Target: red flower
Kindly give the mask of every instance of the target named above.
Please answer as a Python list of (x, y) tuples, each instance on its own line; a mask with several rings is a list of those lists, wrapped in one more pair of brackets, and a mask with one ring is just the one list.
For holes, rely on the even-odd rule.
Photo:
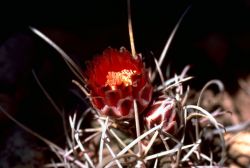
[(176, 133), (178, 129), (177, 124), (179, 123), (178, 118), (179, 120), (179, 116), (177, 114), (178, 106), (177, 108), (177, 103), (176, 99), (169, 97), (166, 98), (162, 97), (159, 100), (155, 101), (149, 109), (146, 115), (145, 116), (145, 123), (146, 125), (149, 129), (153, 127), (162, 123), (163, 121), (163, 125), (162, 130), (169, 133), (174, 134)]
[(130, 53), (126, 49), (122, 48), (119, 51), (115, 49), (109, 48), (104, 51), (102, 55), (95, 57), (91, 62), (87, 68), (85, 75), (87, 79), (87, 86), (90, 92), (91, 100), (92, 105), (99, 111), (101, 115), (110, 116), (119, 119), (133, 118), (134, 116), (133, 100), (137, 100), (138, 109), (140, 113), (147, 107), (151, 100), (152, 94), (152, 87), (149, 81), (148, 74), (144, 67), (141, 57), (140, 58), (139, 54), (135, 60)]

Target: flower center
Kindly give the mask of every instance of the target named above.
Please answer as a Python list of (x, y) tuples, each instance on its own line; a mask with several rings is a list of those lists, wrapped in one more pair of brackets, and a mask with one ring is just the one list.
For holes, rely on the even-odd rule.
[(135, 70), (131, 70), (125, 69), (123, 70), (122, 70), (118, 72), (111, 71), (107, 73), (106, 79), (107, 79), (105, 84), (106, 86), (109, 85), (113, 91), (114, 90), (116, 89), (116, 86), (123, 84), (126, 86), (132, 85), (132, 81), (131, 77), (137, 72)]

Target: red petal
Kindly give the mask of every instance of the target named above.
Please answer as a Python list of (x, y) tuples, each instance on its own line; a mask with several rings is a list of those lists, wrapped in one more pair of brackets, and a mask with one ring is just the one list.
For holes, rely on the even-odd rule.
[(145, 103), (145, 105), (149, 104), (149, 103), (151, 100), (153, 90), (152, 86), (151, 86), (148, 84), (143, 87), (145, 88), (142, 88), (141, 92), (140, 90), (139, 100), (141, 100), (141, 102), (144, 106)]
[(110, 91), (106, 91), (105, 96), (105, 101), (107, 105), (112, 106), (117, 106), (117, 103), (120, 99), (120, 95), (118, 91), (114, 90), (108, 90)]
[(103, 99), (104, 98), (98, 97), (94, 98), (96, 97), (92, 97), (92, 102), (95, 107), (99, 109), (102, 109), (105, 105)]
[(124, 99), (126, 100), (122, 100), (119, 106), (119, 109), (122, 116), (126, 116), (130, 114), (129, 113), (133, 110), (132, 107), (132, 101), (128, 99)]
[(111, 108), (107, 106), (105, 106), (105, 108), (101, 110), (102, 115), (113, 117), (117, 117), (117, 115), (112, 108)]
[(131, 97), (132, 96), (133, 88), (131, 85), (124, 87), (126, 86), (122, 85), (118, 87), (119, 90), (121, 94), (121, 98)]

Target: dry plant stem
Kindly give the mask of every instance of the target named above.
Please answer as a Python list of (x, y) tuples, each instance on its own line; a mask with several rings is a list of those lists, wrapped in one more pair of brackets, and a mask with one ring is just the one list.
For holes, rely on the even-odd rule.
[(156, 88), (155, 91), (165, 90), (163, 91), (165, 91), (172, 88), (177, 86), (177, 84), (185, 82), (192, 79), (194, 77), (188, 77), (181, 79), (180, 76), (177, 76), (178, 80), (178, 83), (174, 83), (176, 82), (176, 77), (171, 78), (165, 81), (164, 84), (161, 85)]
[(189, 65), (185, 66), (185, 67), (182, 71), (180, 77), (180, 79), (183, 79), (186, 75), (188, 71), (190, 68), (190, 66)]
[[(122, 150), (117, 154), (117, 158), (116, 159), (127, 156), (128, 155), (124, 155), (127, 151), (135, 145), (144, 138), (150, 134), (155, 131), (157, 131), (162, 128), (162, 124), (161, 124), (159, 125), (158, 125), (152, 128), (143, 134), (138, 137), (128, 145)], [(132, 154), (133, 155), (129, 154), (129, 155), (139, 158), (137, 159), (141, 159), (136, 155)], [(105, 166), (105, 167), (109, 167), (112, 162), (110, 162), (110, 163)]]
[[(172, 155), (177, 152), (178, 152), (179, 148), (180, 147), (176, 147), (176, 148), (166, 151), (155, 154), (145, 157), (144, 161), (145, 160), (146, 161), (161, 157), (165, 156)], [(181, 147), (181, 150), (190, 148), (194, 146), (196, 144), (189, 144), (191, 145), (186, 145)]]
[(213, 131), (213, 134), (218, 134), (226, 132), (227, 133), (233, 133), (241, 131), (246, 130), (250, 127), (250, 121), (247, 121), (245, 122), (231, 126), (226, 127), (222, 129), (216, 130)]
[[(80, 130), (81, 125), (84, 119), (88, 114), (89, 113), (91, 112), (91, 108), (89, 108), (85, 110), (82, 114), (79, 120), (78, 121), (77, 126), (76, 124), (76, 129), (79, 130)], [(81, 131), (82, 131), (82, 130), (81, 129)]]
[(143, 155), (146, 156), (148, 152), (152, 146), (156, 139), (159, 134), (159, 133), (160, 132), (156, 131), (150, 140), (147, 146), (144, 151)]
[[(183, 79), (178, 80), (175, 84), (174, 82), (174, 84), (170, 85), (163, 89), (163, 91), (166, 91), (178, 86), (182, 83), (192, 79), (194, 77), (187, 77)], [(173, 81), (177, 80), (176, 79), (175, 77)], [(178, 79), (178, 77), (176, 78)]]
[[(181, 101), (181, 97), (183, 93), (183, 88), (181, 84), (178, 80), (178, 77), (175, 73), (175, 81), (176, 87), (175, 91), (176, 89), (175, 94), (175, 98), (179, 103)], [(182, 78), (179, 79), (182, 80)]]
[(81, 149), (82, 144), (80, 140), (79, 136), (81, 136), (82, 132), (82, 130), (80, 130), (80, 126), (81, 126), (83, 120), (83, 116), (81, 117), (80, 118), (76, 126), (75, 137), (77, 144), (80, 148)]
[(199, 139), (195, 144), (189, 151), (182, 159), (181, 162), (183, 162), (187, 161), (189, 157), (190, 157), (192, 153), (196, 151), (201, 142), (201, 139)]
[[(111, 154), (111, 155), (113, 158), (114, 160), (116, 157), (116, 156), (111, 147), (106, 143), (105, 144), (107, 148)], [(120, 162), (118, 162), (120, 161), (116, 159), (115, 161), (118, 167), (121, 168), (122, 168), (122, 166)]]
[(63, 115), (62, 120), (63, 124), (62, 122), (63, 126), (63, 127), (66, 139), (67, 143), (69, 146), (72, 145), (69, 137), (69, 134), (67, 130), (66, 118), (65, 113), (63, 110)]
[(76, 85), (85, 95), (85, 96), (89, 98), (90, 94), (88, 92), (78, 81), (74, 80), (72, 80), (72, 83)]
[(43, 167), (52, 167), (56, 168), (59, 167), (70, 168), (68, 163), (64, 163), (60, 162), (56, 163), (53, 159), (51, 159), (51, 163), (49, 164), (43, 165)]
[(198, 159), (199, 161), (201, 157), (200, 156), (201, 152), (199, 151), (198, 150), (198, 149), (192, 152), (196, 155), (196, 156)]
[[(179, 150), (178, 151), (176, 160), (175, 167), (178, 167), (180, 160), (181, 153), (181, 149), (182, 145), (179, 145)], [(180, 142), (178, 143), (180, 144), (184, 144), (184, 142), (186, 134), (185, 133), (183, 134)], [(185, 123), (183, 130), (184, 128), (184, 132), (185, 132), (186, 128), (186, 124)]]
[[(213, 161), (213, 157), (209, 156), (211, 157), (209, 157), (202, 153), (200, 153), (200, 156), (206, 160), (209, 161), (211, 166), (214, 164), (215, 165), (217, 164)], [(211, 153), (212, 153), (212, 152), (211, 151)]]
[[(215, 84), (217, 85), (220, 91), (223, 91), (224, 90), (224, 86), (222, 82), (219, 80), (215, 79), (213, 80), (212, 80), (206, 83), (204, 87), (203, 87), (201, 91), (197, 102), (197, 106), (200, 106), (201, 97), (202, 97), (204, 92), (210, 85)], [(196, 142), (199, 138), (199, 129), (198, 118), (196, 118), (195, 123), (195, 128)]]
[[(221, 116), (226, 114), (227, 113), (231, 113), (227, 111), (221, 111), (221, 109), (219, 108), (217, 109), (213, 112), (211, 114), (215, 117)], [(209, 120), (206, 118), (204, 118), (200, 120), (200, 123), (203, 123)]]
[[(127, 146), (116, 134), (113, 129), (112, 129), (107, 130), (110, 132), (120, 145), (124, 148)], [(135, 155), (135, 153), (131, 150), (130, 149), (127, 151), (131, 154)]]
[(70, 69), (82, 83), (85, 83), (86, 80), (85, 79), (81, 72), (83, 72), (80, 69), (70, 57), (56, 44), (44, 34), (40, 31), (37, 29), (33, 27), (30, 27), (30, 30), (35, 34), (45, 41), (46, 42), (58, 52), (62, 57)]
[(214, 165), (213, 164), (213, 154), (211, 150), (210, 152), (210, 159), (211, 157), (210, 166)]
[(35, 80), (41, 89), (43, 93), (44, 93), (46, 97), (50, 102), (55, 109), (58, 114), (62, 117), (63, 117), (63, 115), (61, 111), (57, 105), (55, 103), (51, 97), (45, 89), (38, 78), (34, 70), (32, 70), (32, 73), (35, 79)]
[[(52, 142), (47, 139), (43, 137), (38, 134), (21, 123), (14, 118), (7, 112), (2, 107), (1, 105), (0, 107), (0, 111), (5, 115), (12, 121), (21, 128), (32, 135), (46, 143), (49, 146), (56, 149), (57, 152), (62, 156), (64, 156), (65, 153), (63, 149), (62, 149), (58, 146)], [(71, 161), (75, 164), (81, 168), (85, 168), (87, 167), (80, 162), (81, 161), (76, 160), (70, 156), (66, 156), (67, 160)]]
[(134, 163), (140, 160), (143, 164), (143, 162), (137, 155), (131, 154), (123, 154), (125, 155), (118, 156), (114, 159), (113, 159), (108, 163), (106, 165), (104, 164), (105, 165), (104, 168), (113, 168), (112, 165), (112, 163), (116, 160), (118, 160), (124, 158), (125, 159), (130, 157), (134, 157), (135, 159), (131, 161), (125, 161), (125, 164), (128, 165), (132, 163)]
[(154, 164), (154, 168), (157, 168), (158, 163), (158, 159), (157, 157)]
[(165, 75), (167, 79), (171, 78), (171, 65), (169, 64), (168, 63), (166, 67), (166, 71)]
[(85, 143), (93, 139), (97, 136), (101, 134), (101, 132), (96, 132), (86, 138), (84, 140), (82, 143)]
[(207, 88), (213, 84), (217, 85), (220, 91), (220, 92), (224, 91), (224, 86), (222, 82), (219, 80), (216, 79), (212, 80), (206, 83), (204, 87), (203, 87), (201, 91), (198, 99), (197, 106), (200, 106), (200, 102), (204, 92)]
[[(72, 133), (75, 133), (75, 135), (72, 134), (71, 137), (72, 135), (72, 141), (73, 139), (72, 143), (69, 144), (70, 147), (71, 145), (71, 150), (67, 151), (65, 155), (65, 156), (70, 154), (80, 147), (83, 153), (84, 151), (82, 149), (84, 148), (80, 146), (83, 144), (77, 139), (80, 133), (82, 133), (82, 130), (81, 132), (80, 127), (84, 118), (87, 114), (88, 113), (89, 113), (91, 109), (89, 108), (87, 109), (86, 109), (80, 118), (76, 126), (76, 129), (74, 129), (75, 125), (75, 119), (76, 113), (74, 114), (73, 119), (72, 119), (71, 115), (69, 118), (71, 130)], [(96, 136), (100, 134), (100, 130), (99, 132), (96, 132), (88, 137), (84, 139), (84, 143), (85, 143), (90, 140)], [(74, 138), (75, 138), (78, 144), (76, 146), (74, 143)], [(77, 138), (76, 136), (77, 134)]]
[[(171, 138), (171, 140), (177, 143), (177, 144), (181, 142), (172, 135), (166, 132), (163, 133), (165, 134), (169, 137), (164, 138), (162, 134), (162, 136), (163, 140), (167, 140), (167, 139)], [(161, 134), (160, 133), (160, 135), (161, 135)], [(184, 135), (185, 135), (185, 134), (184, 133)], [(168, 145), (167, 144), (167, 146), (168, 146)], [(167, 148), (167, 150), (168, 150), (168, 149)]]
[(68, 134), (66, 126), (67, 124), (66, 125), (65, 113), (60, 110), (60, 109), (53, 100), (46, 90), (41, 83), (36, 74), (34, 70), (32, 70), (32, 73), (35, 79), (35, 80), (40, 88), (41, 88), (42, 91), (51, 104), (55, 109), (57, 113), (61, 116), (63, 124), (64, 131), (66, 138), (68, 144), (70, 145), (69, 135)]
[(46, 168), (50, 168), (51, 167), (55, 168), (60, 167), (65, 167), (68, 165), (64, 163), (50, 163), (52, 164), (47, 164), (43, 166)]
[[(178, 153), (177, 151), (177, 156), (176, 160), (175, 167), (178, 167), (179, 166), (181, 153), (182, 147), (183, 146), (186, 135), (186, 133), (183, 133), (181, 139), (179, 143), (178, 141), (179, 146)], [(187, 116), (187, 111), (184, 107), (184, 123), (183, 128), (184, 132), (186, 132), (186, 128)], [(185, 148), (184, 150), (186, 150)], [(177, 140), (176, 141), (177, 143)]]
[(186, 119), (187, 121), (193, 118), (194, 118), (198, 119), (198, 117), (205, 117), (206, 119), (206, 115), (194, 112), (195, 113), (190, 114)]
[(136, 53), (134, 41), (133, 30), (132, 26), (131, 11), (131, 1), (129, 0), (127, 0), (128, 17), (128, 25), (129, 35), (131, 50), (132, 55), (135, 60), (137, 58)]
[(160, 77), (160, 79), (162, 83), (163, 86), (164, 82), (164, 77), (160, 67), (156, 59), (154, 58), (155, 63), (156, 67), (156, 69)]
[[(85, 151), (86, 151), (83, 146), (81, 142), (80, 141), (78, 132), (80, 131), (76, 128), (75, 129), (76, 121), (76, 112), (73, 116), (73, 120), (71, 116), (69, 116), (70, 125), (71, 129), (72, 134), (73, 133), (72, 137), (73, 135), (72, 139), (74, 143), (74, 139), (76, 140), (77, 144), (81, 150), (84, 154), (85, 159), (86, 159), (90, 166), (90, 167), (94, 168), (95, 167), (92, 161), (89, 156)], [(72, 146), (72, 150), (74, 147), (75, 146)], [(72, 143), (73, 145), (75, 144), (73, 143)]]
[(102, 127), (102, 133), (100, 142), (99, 155), (99, 165), (102, 165), (103, 153), (104, 142), (106, 137), (106, 132), (109, 119), (109, 117), (107, 117), (105, 121), (105, 122), (104, 124), (101, 120), (100, 123)]
[[(179, 20), (172, 31), (169, 38), (168, 39), (163, 50), (159, 59), (158, 62), (159, 67), (161, 67), (162, 64), (164, 59), (165, 59), (167, 52), (172, 41), (174, 36), (180, 25), (180, 24), (182, 21), (184, 17), (190, 8), (191, 7), (188, 7), (180, 18)], [(156, 70), (155, 70), (152, 75), (151, 79), (152, 83), (154, 81), (157, 74), (156, 75)]]
[[(139, 117), (137, 104), (135, 99), (133, 102), (134, 107), (135, 121), (136, 127), (136, 131), (137, 137), (139, 137), (141, 133), (140, 132), (140, 128)], [(138, 141), (138, 150), (139, 150), (138, 152), (139, 158), (142, 154), (142, 146), (141, 141)]]
[[(167, 143), (164, 139), (164, 137), (160, 132), (159, 135), (162, 142), (163, 143), (165, 148), (166, 148), (166, 151), (170, 150), (170, 149)], [(171, 161), (173, 162), (174, 161), (174, 157), (172, 156), (170, 156)], [(158, 130), (157, 132), (159, 132)]]
[[(175, 161), (174, 167), (177, 168), (180, 162), (181, 151), (182, 143), (179, 147), (178, 151), (177, 152), (176, 159), (176, 163)], [(172, 163), (173, 163), (173, 162), (172, 161)]]
[[(197, 110), (201, 112), (207, 116), (211, 122), (215, 127), (218, 130), (220, 130), (218, 123), (212, 115), (208, 112), (200, 107), (193, 105), (189, 105), (185, 106), (186, 109), (190, 109)], [(222, 153), (222, 157), (220, 161), (220, 164), (223, 164), (225, 160), (226, 152), (224, 137), (223, 137), (222, 133), (219, 133), (219, 134), (221, 141), (222, 152), (220, 153)]]
[(56, 150), (58, 149), (53, 148), (55, 147), (50, 146), (47, 144), (50, 148), (50, 149), (57, 157), (62, 163), (67, 163), (68, 160), (66, 158), (59, 154), (60, 153)]
[[(73, 149), (74, 149), (75, 145), (75, 139), (74, 135), (77, 130), (75, 130), (75, 125), (76, 117), (76, 113), (74, 113), (73, 118), (73, 120), (71, 116), (69, 116), (69, 120), (71, 131), (71, 135), (72, 143), (69, 144), (70, 148)], [(77, 153), (76, 155), (76, 151), (73, 150), (73, 153), (76, 157)], [(81, 150), (81, 147), (80, 148)]]
[(140, 136), (138, 137), (128, 145), (121, 151), (119, 152), (117, 156), (120, 156), (124, 154), (132, 147), (137, 143), (139, 142), (137, 141), (140, 141), (148, 135), (155, 131), (160, 129), (162, 126), (162, 124), (158, 125), (151, 129), (146, 132)]
[(181, 106), (184, 106), (186, 104), (190, 90), (190, 87), (188, 86), (185, 93), (181, 102)]
[(78, 141), (78, 144), (81, 150), (82, 151), (83, 151), (84, 156), (87, 161), (89, 164), (91, 168), (95, 168), (95, 167), (89, 156), (85, 151), (86, 151), (82, 144)]
[[(176, 161), (174, 167), (178, 167), (180, 162), (180, 158), (182, 149), (184, 142), (186, 133), (185, 135), (185, 132), (182, 136), (181, 141), (179, 142), (175, 141), (177, 142), (179, 147), (178, 148), (176, 159)], [(187, 127), (184, 127), (184, 131), (185, 129)]]
[(96, 128), (87, 128), (83, 130), (83, 131), (87, 133), (94, 132), (101, 132), (102, 130), (102, 128), (100, 127)]
[[(83, 140), (85, 141), (81, 142), (83, 144), (91, 140), (97, 136), (101, 134), (101, 132), (96, 132), (94, 133), (88, 137)], [(64, 156), (65, 157), (69, 155), (75, 150), (79, 148), (79, 145), (76, 145), (74, 148), (67, 151)]]
[(145, 164), (140, 160), (138, 160), (135, 166), (135, 168), (146, 168)]

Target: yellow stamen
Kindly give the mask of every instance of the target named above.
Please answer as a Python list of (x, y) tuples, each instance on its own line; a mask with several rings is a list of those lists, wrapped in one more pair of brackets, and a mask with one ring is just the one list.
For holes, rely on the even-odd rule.
[(132, 85), (132, 78), (131, 80), (132, 75), (133, 75), (137, 72), (134, 70), (130, 70), (124, 69), (124, 70), (117, 72), (112, 71), (108, 72), (107, 76), (106, 77), (107, 79), (105, 84), (110, 86), (112, 90), (115, 90), (116, 88), (116, 86), (123, 84), (126, 86)]

